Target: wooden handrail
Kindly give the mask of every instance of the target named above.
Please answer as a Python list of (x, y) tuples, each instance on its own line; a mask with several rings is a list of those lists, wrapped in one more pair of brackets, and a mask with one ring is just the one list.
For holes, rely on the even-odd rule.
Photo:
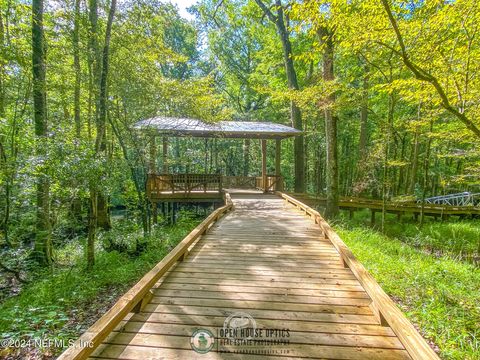
[(372, 300), (372, 308), (378, 317), (380, 322), (384, 324), (388, 324), (400, 340), (410, 355), (415, 360), (440, 360), (437, 355), (396, 305), (364, 267), (355, 257), (351, 251), (320, 214), (320, 213), (290, 196), (281, 192), (275, 192), (288, 202), (298, 208), (313, 219), (320, 227), (339, 253), (345, 265), (349, 267)]
[(188, 248), (203, 234), (208, 230), (210, 226), (227, 212), (233, 209), (233, 205), (229, 193), (224, 193), (225, 205), (217, 209), (213, 212), (201, 223), (194, 229), (168, 254), (134, 286), (126, 293), (96, 322), (70, 347), (66, 351), (60, 355), (57, 360), (82, 360), (87, 358), (102, 342), (121, 321), (146, 297), (148, 298), (150, 290), (156, 283), (174, 264), (188, 253)]

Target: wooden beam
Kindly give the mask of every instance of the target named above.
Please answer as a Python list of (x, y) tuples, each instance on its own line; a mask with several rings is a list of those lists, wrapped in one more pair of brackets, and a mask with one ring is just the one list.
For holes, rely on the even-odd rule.
[(275, 174), (277, 177), (277, 182), (275, 186), (275, 190), (278, 191), (283, 191), (283, 183), (281, 179), (280, 180), (281, 174), (281, 139), (277, 139), (276, 141), (275, 154)]
[(283, 198), (289, 203), (303, 211), (307, 215), (314, 219), (325, 235), (332, 243), (342, 258), (342, 261), (348, 266), (370, 297), (372, 301), (371, 307), (377, 315), (380, 324), (388, 324), (400, 340), (413, 360), (440, 360), (437, 355), (400, 310), (393, 301), (383, 290), (376, 281), (356, 258), (350, 250), (336, 233), (318, 212), (290, 196), (280, 192), (276, 193)]
[(268, 188), (267, 181), (267, 146), (266, 139), (262, 139), (261, 141), (262, 159), (262, 187), (264, 192), (267, 192)]
[(149, 167), (149, 173), (154, 174), (156, 173), (156, 158), (157, 154), (156, 141), (156, 137), (152, 135), (150, 139), (149, 158), (149, 163), (148, 161)]
[(163, 137), (162, 140), (162, 172), (165, 174), (169, 173), (168, 172), (168, 139), (167, 137)]

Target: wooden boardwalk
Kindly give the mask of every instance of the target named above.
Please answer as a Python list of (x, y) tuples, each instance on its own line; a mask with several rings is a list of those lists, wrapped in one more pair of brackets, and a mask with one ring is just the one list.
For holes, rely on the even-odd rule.
[[(232, 194), (234, 210), (222, 217), (192, 246), (184, 260), (178, 262), (158, 280), (140, 310), (124, 318), (89, 357), (93, 359), (289, 359), (311, 358), (344, 359), (432, 359), (436, 357), (410, 324), (411, 339), (393, 330), (386, 319), (391, 319), (392, 325), (404, 327), (407, 320), (399, 318), (395, 310), (381, 309), (386, 316), (380, 315), (379, 306), (372, 306), (368, 280), (359, 281), (359, 273), (355, 274), (347, 264), (349, 260), (340, 254), (338, 248), (312, 220), (300, 213), (299, 209), (277, 195), (246, 194)], [(231, 314), (251, 317), (257, 329), (286, 330), (275, 338), (284, 341), (280, 344), (268, 344), (240, 345), (228, 343), (219, 331)], [(191, 335), (199, 328), (208, 330), (216, 337), (212, 351), (205, 354), (194, 352), (191, 346)], [(62, 359), (83, 358), (67, 351)], [(414, 348), (427, 356), (419, 357)]]

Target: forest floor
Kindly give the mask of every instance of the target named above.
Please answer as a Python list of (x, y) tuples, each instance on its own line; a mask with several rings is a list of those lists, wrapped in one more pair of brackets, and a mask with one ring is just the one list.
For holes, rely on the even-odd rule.
[(369, 226), (370, 216), (368, 210), (355, 214), (355, 219), (349, 220), (348, 215), (342, 216), (333, 224), (339, 234), (357, 257), (375, 278), (386, 292), (390, 295), (443, 359), (480, 359), (480, 269), (477, 262), (480, 239), (480, 221), (476, 220), (451, 221), (445, 222), (427, 220), (421, 230), (416, 223), (409, 219), (399, 222), (395, 216), (386, 215), (385, 233)]
[[(4, 297), (0, 302), (0, 341), (15, 340), (20, 342), (6, 348), (0, 347), (0, 359), (12, 360), (29, 359), (53, 359), (65, 349), (62, 345), (68, 346), (70, 340), (76, 339), (81, 334), (115, 303), (117, 299), (177, 245), (201, 220), (184, 214), (174, 226), (157, 226), (146, 241), (144, 251), (137, 255), (130, 251), (138, 239), (143, 240), (142, 232), (134, 223), (126, 220), (119, 220), (111, 231), (100, 234), (97, 243), (95, 268), (89, 272), (85, 271), (84, 250), (85, 239), (75, 240), (55, 252), (55, 266), (48, 271), (37, 272), (34, 277), (30, 274), (32, 281), (22, 287), (19, 293)], [(45, 341), (42, 345), (27, 342), (30, 340)], [(114, 250), (107, 251), (104, 249), (113, 247), (124, 251)]]

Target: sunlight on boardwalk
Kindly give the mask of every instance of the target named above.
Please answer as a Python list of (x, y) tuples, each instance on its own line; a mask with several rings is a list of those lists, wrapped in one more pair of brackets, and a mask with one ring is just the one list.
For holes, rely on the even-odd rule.
[[(208, 359), (311, 358), (349, 359), (410, 359), (408, 354), (389, 326), (381, 326), (369, 307), (371, 300), (351, 271), (343, 266), (339, 255), (332, 243), (325, 239), (316, 225), (276, 196), (255, 194), (231, 194), (236, 209), (217, 223), (194, 246), (186, 260), (180, 263), (161, 280), (153, 291), (154, 297), (142, 312), (133, 315), (113, 332), (91, 358), (148, 359)], [(191, 349), (190, 340), (192, 333), (199, 328), (207, 329), (216, 335), (228, 315), (242, 311), (253, 317), (258, 328), (289, 329), (289, 344), (249, 347), (253, 349), (267, 349), (275, 353), (261, 355), (226, 353), (218, 353), (216, 349), (235, 351), (240, 348), (232, 345), (219, 345), (219, 340), (208, 354), (197, 354)]]

